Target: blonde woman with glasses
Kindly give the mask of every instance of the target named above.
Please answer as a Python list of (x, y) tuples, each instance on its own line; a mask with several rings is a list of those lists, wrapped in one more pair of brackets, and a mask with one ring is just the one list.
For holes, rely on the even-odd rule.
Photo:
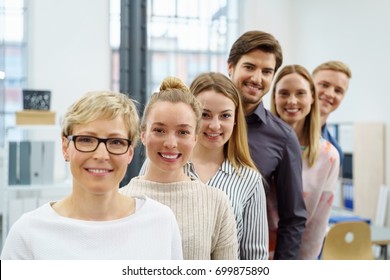
[(22, 216), (12, 227), (9, 233), (2, 252), (1, 259), (32, 259), (50, 260), (87, 259), (85, 260), (104, 259), (142, 260), (147, 259), (182, 259), (182, 253), (180, 233), (174, 214), (168, 207), (142, 195), (129, 197), (118, 193), (119, 185), (133, 157), (134, 150), (139, 136), (138, 129), (139, 118), (133, 101), (123, 94), (111, 92), (92, 92), (84, 95), (70, 107), (64, 118), (62, 132), (62, 150), (64, 158), (69, 163), (72, 176), (72, 189), (70, 194), (62, 200), (50, 202)]

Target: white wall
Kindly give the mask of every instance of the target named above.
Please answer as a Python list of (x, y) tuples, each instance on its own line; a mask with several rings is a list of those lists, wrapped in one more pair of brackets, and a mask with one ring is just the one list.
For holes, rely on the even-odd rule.
[(52, 89), (52, 108), (60, 117), (69, 105), (79, 96), (87, 91), (110, 88), (110, 77), (111, 73), (110, 64), (109, 23), (109, 0), (68, 0), (64, 1), (54, 0), (36, 0), (32, 1), (26, 1), (28, 6), (28, 78), (28, 86), (34, 88)]
[[(79, 96), (88, 91), (110, 89), (111, 66), (110, 57), (109, 30), (109, 0), (68, 0), (64, 1), (56, 0), (35, 0), (33, 1), (26, 1), (28, 18), (27, 26), (28, 56), (28, 82), (27, 87), (35, 89), (48, 89), (52, 91), (51, 110), (56, 111), (57, 123), (59, 123), (66, 110)], [(55, 178), (65, 176), (65, 171), (61, 168), (56, 170)], [(57, 161), (56, 166), (62, 166)]]
[[(304, 65), (309, 71), (322, 62), (333, 59), (342, 60), (350, 65), (352, 72), (352, 77), (347, 95), (338, 110), (331, 115), (329, 122), (382, 122), (386, 124), (386, 135), (390, 132), (390, 89), (387, 82), (388, 78), (388, 68), (390, 64), (390, 18), (387, 14), (390, 10), (390, 2), (386, 0), (329, 0), (325, 1), (317, 0), (244, 0), (241, 13), (242, 20), (241, 33), (251, 29), (259, 29), (272, 33), (281, 42), (285, 57), (284, 64), (296, 63)], [(390, 149), (386, 149), (385, 183), (390, 186)], [(390, 146), (390, 137), (386, 136), (386, 148)], [(265, 100), (265, 105), (269, 107), (269, 94)], [(387, 224), (390, 224), (389, 216)]]

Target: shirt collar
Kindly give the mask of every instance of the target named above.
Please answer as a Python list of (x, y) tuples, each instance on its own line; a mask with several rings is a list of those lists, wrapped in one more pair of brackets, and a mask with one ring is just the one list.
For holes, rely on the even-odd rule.
[[(230, 161), (226, 158), (221, 165), (219, 169), (226, 174), (230, 175), (231, 174), (234, 172), (234, 168)], [(188, 171), (193, 174), (199, 177), (199, 176), (196, 172), (194, 165), (192, 162), (187, 162), (186, 166), (185, 167), (185, 171), (188, 172)]]
[(264, 123), (266, 124), (267, 122), (265, 109), (263, 103), (263, 101), (261, 101), (256, 108), (250, 115), (246, 116), (247, 123), (254, 123), (260, 120)]
[(223, 161), (223, 162), (220, 168), (223, 172), (230, 175), (231, 174), (234, 172), (234, 168), (233, 166), (227, 158)]

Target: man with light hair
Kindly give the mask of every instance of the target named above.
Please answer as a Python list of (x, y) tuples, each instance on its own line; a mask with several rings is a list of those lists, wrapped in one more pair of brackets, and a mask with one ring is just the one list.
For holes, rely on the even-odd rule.
[(340, 61), (328, 61), (318, 66), (313, 70), (312, 74), (316, 89), (318, 93), (320, 108), (320, 116), (322, 137), (334, 145), (338, 151), (340, 156), (340, 164), (342, 165), (344, 157), (342, 149), (336, 139), (332, 136), (327, 127), (327, 120), (330, 114), (338, 108), (344, 98), (349, 86), (349, 81), (351, 77), (351, 71), (348, 65)]

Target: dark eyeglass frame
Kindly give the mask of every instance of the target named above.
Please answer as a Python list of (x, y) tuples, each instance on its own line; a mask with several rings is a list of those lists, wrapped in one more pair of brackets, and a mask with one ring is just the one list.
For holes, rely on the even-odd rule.
[[(74, 146), (77, 151), (87, 153), (96, 151), (100, 144), (100, 143), (104, 143), (105, 146), (108, 153), (115, 155), (122, 155), (128, 152), (129, 148), (131, 145), (131, 140), (123, 138), (101, 138), (93, 136), (87, 135), (70, 135), (66, 137), (69, 141), (73, 141), (74, 142)], [(83, 150), (80, 150), (77, 146), (77, 141), (75, 140), (80, 137), (85, 137), (92, 138), (97, 140), (97, 144), (95, 148), (87, 151)], [(107, 145), (107, 141), (117, 140), (124, 141), (128, 143), (126, 151), (119, 153), (117, 153), (110, 151)]]

